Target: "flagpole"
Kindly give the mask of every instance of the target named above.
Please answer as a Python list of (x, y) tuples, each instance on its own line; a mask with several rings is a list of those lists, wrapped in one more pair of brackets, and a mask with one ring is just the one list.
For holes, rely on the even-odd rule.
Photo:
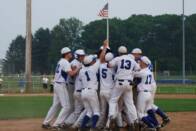
[(106, 26), (107, 30), (106, 28), (107, 31), (106, 36), (108, 43), (109, 41), (109, 15), (107, 18), (107, 28)]
[(108, 11), (107, 24), (107, 36), (106, 36), (108, 43), (109, 41), (109, 0), (108, 2)]

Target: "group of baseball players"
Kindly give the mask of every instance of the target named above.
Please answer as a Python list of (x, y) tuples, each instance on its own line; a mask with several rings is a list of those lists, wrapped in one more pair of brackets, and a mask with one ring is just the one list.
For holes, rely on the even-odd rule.
[[(148, 57), (142, 55), (141, 49), (137, 48), (133, 49), (131, 53), (128, 53), (126, 46), (120, 46), (118, 49), (118, 54), (115, 58), (109, 46), (109, 43), (106, 39), (97, 54), (87, 55), (83, 49), (79, 49), (74, 52), (74, 60), (72, 57), (72, 52), (68, 47), (64, 47), (61, 51), (62, 58), (58, 61), (55, 73), (54, 82), (54, 90), (53, 103), (48, 112), (46, 117), (43, 122), (42, 128), (56, 130), (63, 129), (67, 130), (71, 128), (83, 131), (89, 130), (93, 131), (98, 130), (112, 130), (118, 128), (125, 128), (131, 131), (137, 131), (140, 127), (155, 131), (168, 124), (170, 121), (169, 117), (154, 104), (154, 98), (157, 88), (152, 69), (152, 64)], [(160, 125), (155, 114), (157, 114), (162, 118), (162, 122)], [(59, 109), (60, 111), (55, 121), (54, 120)], [(52, 126), (50, 122), (54, 122)]]

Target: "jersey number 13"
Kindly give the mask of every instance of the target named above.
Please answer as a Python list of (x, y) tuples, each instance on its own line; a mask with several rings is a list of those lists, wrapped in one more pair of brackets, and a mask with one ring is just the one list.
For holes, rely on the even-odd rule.
[(126, 60), (122, 59), (121, 62), (121, 66), (120, 67), (121, 69), (125, 69), (129, 70), (131, 67), (131, 61), (130, 60)]

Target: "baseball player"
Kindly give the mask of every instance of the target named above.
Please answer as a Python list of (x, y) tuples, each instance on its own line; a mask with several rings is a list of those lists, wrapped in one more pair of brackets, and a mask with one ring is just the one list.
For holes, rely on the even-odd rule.
[[(111, 97), (111, 93), (113, 89), (115, 83), (114, 79), (115, 73), (115, 68), (109, 68), (108, 66), (108, 62), (112, 60), (114, 57), (114, 55), (110, 52), (106, 54), (105, 57), (104, 63), (101, 64), (99, 69), (100, 79), (100, 110), (101, 108), (99, 123), (98, 121), (98, 126), (101, 130), (102, 129), (106, 126), (106, 128), (108, 128), (106, 124), (106, 119), (107, 113), (106, 113), (109, 105), (109, 101)], [(122, 119), (120, 110), (118, 113), (119, 113), (117, 117), (117, 126), (119, 127), (123, 127)], [(107, 122), (108, 124), (108, 121)]]
[(142, 50), (139, 48), (134, 48), (131, 53), (135, 58), (135, 59), (137, 63), (138, 59), (139, 61), (142, 55)]
[(98, 60), (94, 59), (94, 56), (92, 55), (85, 56), (84, 61), (84, 66), (80, 71), (79, 75), (79, 79), (81, 80), (83, 87), (82, 94), (82, 98), (85, 108), (87, 112), (84, 118), (83, 119), (81, 127), (81, 130), (85, 130), (86, 126), (87, 128), (87, 123), (88, 123), (91, 117), (92, 117), (92, 124), (91, 126), (92, 130), (96, 130), (96, 125), (100, 115), (100, 110), (98, 97), (97, 93), (98, 87), (98, 82), (97, 75), (100, 65), (103, 61), (106, 51), (106, 50), (108, 46), (108, 42), (106, 41), (104, 41), (103, 49)]
[[(155, 113), (159, 115), (162, 119), (162, 122), (161, 127), (163, 127), (167, 125), (169, 122), (170, 124), (170, 118), (165, 114), (167, 113), (165, 113), (156, 105), (154, 103), (155, 96), (157, 87), (156, 82), (154, 78), (154, 75), (152, 78), (152, 85), (151, 83), (152, 89), (151, 93), (152, 97), (152, 108), (147, 111), (148, 113), (151, 117), (152, 118), (153, 118), (155, 122), (157, 122), (158, 125), (158, 122), (156, 118)], [(149, 59), (150, 63), (148, 65), (149, 70), (152, 72), (153, 68), (152, 70), (152, 65), (150, 60)]]
[[(154, 76), (152, 82), (153, 89), (151, 93), (152, 93), (153, 99), (153, 105), (151, 110), (148, 110), (148, 114), (151, 115), (152, 119), (153, 117), (156, 122), (156, 118), (154, 112), (159, 115), (162, 119), (163, 123), (162, 121), (161, 127), (163, 127), (167, 125), (170, 121), (169, 117), (157, 106), (154, 103), (154, 98), (156, 91), (157, 87), (156, 82), (154, 79)], [(138, 48), (136, 48), (132, 50), (132, 54), (135, 58), (136, 61), (139, 61), (142, 56), (142, 50)], [(136, 84), (139, 84), (141, 82), (140, 78), (136, 78), (135, 81)], [(153, 67), (151, 63), (148, 66), (148, 68), (152, 71), (153, 71)]]
[[(81, 98), (82, 84), (78, 77), (78, 74), (77, 74), (74, 79), (74, 87), (75, 87), (73, 95), (74, 97), (74, 110), (69, 116), (66, 120), (65, 123), (66, 126), (70, 126), (70, 125), (74, 124), (74, 123), (77, 119), (84, 108)], [(80, 49), (79, 49), (77, 50), (76, 50), (74, 54), (75, 58), (71, 63), (71, 66), (74, 67), (78, 68), (78, 69), (82, 67), (83, 64), (82, 63), (84, 59), (85, 55), (85, 54), (84, 50)]]
[(133, 72), (137, 70), (139, 70), (140, 67), (139, 66), (131, 57), (127, 55), (127, 48), (123, 46), (120, 46), (118, 50), (119, 55), (120, 56), (113, 59), (113, 60), (109, 62), (108, 66), (111, 67), (116, 67), (117, 69), (115, 76), (115, 86), (112, 92), (111, 98), (109, 104), (109, 115), (111, 120), (111, 124), (113, 123), (117, 116), (118, 112), (118, 102), (120, 97), (121, 97), (126, 108), (127, 122), (129, 128), (133, 130), (134, 126), (134, 124), (137, 120), (137, 114), (135, 106), (133, 102), (132, 84), (133, 82)]
[(65, 119), (68, 115), (70, 111), (70, 104), (69, 97), (66, 87), (67, 89), (67, 79), (68, 75), (73, 76), (77, 74), (79, 70), (80, 69), (76, 69), (72, 70), (69, 62), (72, 57), (71, 51), (68, 47), (64, 47), (61, 51), (62, 57), (59, 61), (56, 68), (54, 82), (54, 90), (53, 103), (49, 110), (45, 119), (42, 125), (43, 128), (51, 128), (50, 123), (52, 121), (56, 114), (60, 106), (61, 108), (60, 112), (56, 120), (53, 124), (52, 128), (55, 129), (59, 129), (62, 124), (64, 123)]
[(148, 67), (149, 63), (150, 65), (150, 61), (147, 57), (143, 56), (142, 55), (139, 62), (141, 69), (139, 72), (135, 72), (135, 77), (141, 78), (141, 82), (137, 85), (138, 96), (137, 97), (137, 107), (138, 115), (139, 119), (145, 123), (151, 130), (156, 130), (157, 126), (158, 128), (158, 124), (157, 119), (155, 122), (153, 118), (147, 114), (147, 112), (150, 108), (151, 109), (153, 99), (151, 93), (153, 89), (152, 88), (152, 81), (154, 78), (153, 74)]
[(109, 68), (108, 69), (107, 64), (106, 62), (110, 61), (114, 57), (112, 53), (107, 53), (105, 57), (105, 62), (101, 64), (99, 69), (100, 79), (100, 109), (101, 109), (99, 122), (98, 124), (99, 128), (101, 128), (105, 127), (105, 125), (106, 121), (105, 123), (106, 117), (105, 119), (106, 115), (107, 105), (109, 102), (109, 101), (111, 94), (112, 89), (114, 86), (114, 79), (115, 69), (113, 68)]

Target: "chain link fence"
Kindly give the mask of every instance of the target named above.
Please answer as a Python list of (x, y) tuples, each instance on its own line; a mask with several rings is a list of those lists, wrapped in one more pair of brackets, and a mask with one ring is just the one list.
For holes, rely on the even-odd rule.
[[(157, 88), (157, 93), (166, 94), (196, 94), (196, 75), (188, 75), (186, 80), (186, 84), (184, 86), (182, 83), (182, 77), (179, 75), (168, 75), (157, 73), (155, 76), (157, 81), (158, 89)], [(23, 75), (10, 75), (8, 76), (1, 76), (0, 79), (0, 93), (24, 93), (25, 91), (26, 86), (26, 82)], [(48, 81), (46, 85), (44, 87), (43, 82), (43, 76), (41, 75), (35, 75), (37, 76), (32, 76), (32, 93), (47, 93), (51, 92), (52, 85), (53, 79), (53, 75), (45, 75), (44, 77), (48, 78)], [(46, 87), (47, 84), (47, 89)]]
[[(0, 93), (24, 93), (26, 88), (26, 82), (24, 76), (18, 75), (10, 75), (8, 76), (1, 76), (0, 79)], [(53, 84), (53, 76), (51, 75), (44, 76), (45, 78), (49, 78), (48, 79), (47, 85), (45, 82), (45, 87), (43, 81), (43, 76), (38, 75), (36, 76), (32, 76), (32, 88), (33, 92), (31, 93), (46, 93), (50, 92), (51, 89), (50, 89)]]

